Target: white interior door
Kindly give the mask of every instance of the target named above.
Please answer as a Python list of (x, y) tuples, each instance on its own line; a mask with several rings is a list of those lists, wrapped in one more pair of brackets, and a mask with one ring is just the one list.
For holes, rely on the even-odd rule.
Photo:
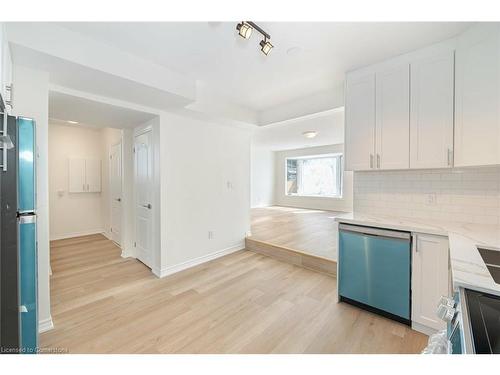
[(135, 243), (138, 259), (149, 267), (152, 268), (152, 171), (153, 173), (152, 162), (151, 131), (146, 132), (135, 136), (134, 145), (134, 157), (135, 199)]
[(111, 212), (110, 224), (111, 228), (111, 236), (113, 241), (119, 245), (121, 245), (121, 240), (122, 200), (122, 147), (120, 142), (119, 144), (113, 145), (110, 150), (110, 186)]

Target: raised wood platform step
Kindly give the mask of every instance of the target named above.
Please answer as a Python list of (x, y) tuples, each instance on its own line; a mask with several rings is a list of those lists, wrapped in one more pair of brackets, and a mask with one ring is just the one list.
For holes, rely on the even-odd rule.
[(337, 271), (337, 263), (334, 261), (323, 257), (315, 256), (299, 251), (285, 247), (276, 245), (263, 241), (253, 239), (248, 236), (245, 240), (246, 249), (258, 253), (268, 256), (287, 263), (324, 273), (328, 275), (336, 277)]

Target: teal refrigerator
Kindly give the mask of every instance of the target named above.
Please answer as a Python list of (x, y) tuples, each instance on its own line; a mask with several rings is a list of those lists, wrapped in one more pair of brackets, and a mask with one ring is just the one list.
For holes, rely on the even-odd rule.
[(14, 146), (2, 151), (1, 174), (1, 231), (0, 235), (1, 245), (1, 252), (0, 263), (2, 300), (1, 305), (1, 348), (2, 352), (34, 354), (38, 352), (38, 322), (37, 247), (36, 200), (36, 160), (35, 123), (32, 119), (9, 116), (5, 125), (2, 114), (3, 134), (8, 134)]

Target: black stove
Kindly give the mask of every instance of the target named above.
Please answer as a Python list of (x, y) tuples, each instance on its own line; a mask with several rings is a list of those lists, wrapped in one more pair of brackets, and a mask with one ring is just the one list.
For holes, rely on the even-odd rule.
[(480, 354), (500, 354), (500, 297), (498, 296), (470, 290), (465, 290), (468, 310), (474, 345), (475, 353)]

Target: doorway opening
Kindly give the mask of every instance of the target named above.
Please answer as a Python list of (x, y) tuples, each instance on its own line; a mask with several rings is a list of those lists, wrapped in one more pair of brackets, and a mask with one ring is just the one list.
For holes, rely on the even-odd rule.
[(63, 282), (64, 277), (83, 272), (98, 272), (100, 278), (105, 278), (99, 270), (113, 263), (139, 260), (151, 270), (155, 269), (155, 248), (160, 242), (154, 237), (160, 234), (153, 230), (159, 216), (154, 174), (153, 150), (160, 145), (151, 134), (158, 131), (159, 119), (156, 114), (140, 111), (58, 91), (49, 91), (49, 208), (51, 251), (51, 282)]

